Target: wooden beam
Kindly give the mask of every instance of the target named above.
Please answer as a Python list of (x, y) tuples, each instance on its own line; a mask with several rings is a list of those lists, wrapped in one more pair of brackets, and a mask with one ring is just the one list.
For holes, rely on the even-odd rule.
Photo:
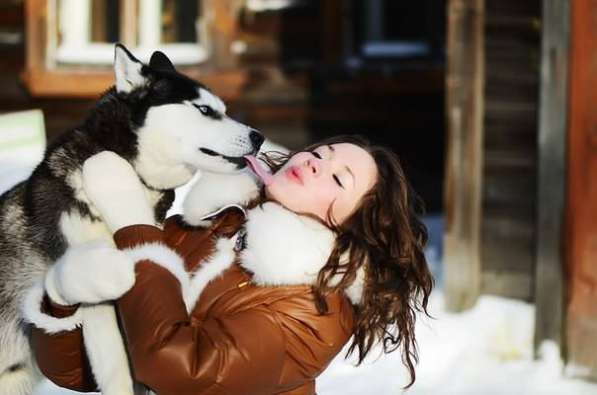
[(444, 288), (446, 296), (446, 307), (453, 312), (471, 307), (479, 296), (481, 280), (480, 245), (482, 205), (482, 166), (484, 94), (483, 90), (484, 74), (484, 0), (449, 0), (448, 4), (447, 93), (446, 111), (448, 128), (445, 195), (444, 274)]
[(26, 64), (25, 66), (27, 70), (39, 70), (45, 67), (45, 38), (46, 22), (45, 17), (47, 10), (47, 0), (26, 0), (25, 4), (26, 40)]
[(538, 147), (537, 224), (537, 236), (535, 274), (535, 330), (534, 343), (536, 352), (543, 340), (553, 340), (559, 345), (563, 345), (564, 265), (562, 252), (564, 248), (563, 232), (566, 182), (566, 145), (569, 41), (570, 37), (570, 6), (568, 0), (544, 0), (543, 5), (539, 123)]
[(571, 370), (571, 374), (597, 380), (597, 283), (597, 114), (594, 107), (597, 102), (597, 22), (597, 2), (593, 0), (576, 0), (571, 2), (571, 17), (569, 110), (567, 161), (566, 254), (568, 286), (567, 295), (566, 344), (569, 364), (578, 368)]
[[(95, 71), (87, 69), (63, 68), (57, 70), (27, 70), (20, 76), (31, 95), (37, 97), (61, 97), (84, 98), (96, 98), (114, 83), (112, 70), (108, 69), (104, 71)], [(204, 71), (197, 67), (187, 69), (179, 68), (180, 72), (204, 84), (225, 100), (235, 100), (239, 98), (249, 78), (248, 72), (242, 70), (220, 71)]]

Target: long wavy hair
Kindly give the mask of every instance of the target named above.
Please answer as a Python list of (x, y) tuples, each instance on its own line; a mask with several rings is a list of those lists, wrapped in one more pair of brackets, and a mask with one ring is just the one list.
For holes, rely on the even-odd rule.
[[(363, 136), (345, 135), (330, 138), (307, 147), (300, 151), (311, 151), (323, 145), (342, 143), (351, 143), (363, 148), (374, 158), (378, 171), (376, 183), (362, 198), (353, 213), (341, 223), (336, 223), (328, 209), (327, 224), (336, 235), (335, 245), (325, 266), (320, 270), (317, 281), (313, 287), (316, 305), (320, 313), (327, 313), (328, 307), (324, 297), (331, 292), (343, 291), (354, 282), (359, 270), (364, 270), (364, 287), (361, 303), (355, 306), (355, 324), (352, 341), (346, 357), (358, 351), (358, 364), (362, 363), (374, 345), (381, 343), (384, 352), (389, 353), (401, 348), (402, 361), (410, 375), (410, 381), (404, 388), (410, 387), (416, 380), (415, 366), (418, 361), (418, 353), (415, 335), (415, 325), (417, 313), (422, 312), (429, 316), (427, 306), (434, 282), (423, 252), (428, 237), (426, 228), (418, 217), (423, 211), (423, 205), (406, 178), (396, 154), (387, 148), (370, 144)], [(287, 154), (274, 151), (263, 153), (262, 158), (274, 172), (281, 168), (295, 152)]]

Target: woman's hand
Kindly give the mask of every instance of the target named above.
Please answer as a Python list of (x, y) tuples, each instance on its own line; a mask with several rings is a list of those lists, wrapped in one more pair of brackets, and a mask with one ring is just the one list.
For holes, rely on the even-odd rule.
[(130, 225), (141, 224), (155, 225), (155, 220), (153, 210), (148, 201), (144, 187), (132, 166), (125, 160), (113, 152), (109, 151), (103, 151), (87, 159), (83, 165), (83, 187), (90, 201), (95, 207), (110, 230), (114, 233), (119, 229)]
[(45, 278), (45, 289), (51, 300), (62, 305), (71, 305), (81, 303), (89, 303), (93, 304), (115, 299), (123, 295), (135, 284), (135, 262), (123, 252), (110, 245), (106, 240), (94, 240), (69, 247), (65, 253), (48, 271)]

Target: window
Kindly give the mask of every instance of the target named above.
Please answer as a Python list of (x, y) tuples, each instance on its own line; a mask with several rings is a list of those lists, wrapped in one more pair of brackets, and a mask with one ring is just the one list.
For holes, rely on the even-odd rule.
[(353, 58), (369, 61), (383, 60), (399, 62), (416, 59), (440, 59), (443, 55), (444, 20), (445, 16), (438, 5), (438, 0), (405, 1), (385, 0), (352, 0), (352, 16), (354, 29), (353, 42)]
[(178, 65), (189, 65), (198, 64), (207, 60), (207, 51), (200, 41), (200, 35), (201, 17), (198, 11), (198, 0), (145, 0), (141, 1), (113, 0), (50, 0), (48, 4), (48, 40), (49, 46), (46, 60), (50, 65), (71, 64), (108, 65), (113, 62), (113, 43), (119, 41), (125, 43), (140, 60), (147, 61), (154, 50), (159, 49), (167, 53), (171, 60)]
[(25, 0), (26, 36), (26, 68), (21, 77), (32, 96), (67, 97), (96, 97), (113, 84), (112, 63), (115, 42), (123, 42), (141, 61), (147, 61), (154, 50), (159, 49), (165, 52), (181, 72), (201, 81), (219, 92), (224, 97), (232, 98), (239, 94), (241, 88), (246, 82), (248, 73), (236, 66), (236, 54), (230, 49), (237, 33), (237, 12), (242, 0)]

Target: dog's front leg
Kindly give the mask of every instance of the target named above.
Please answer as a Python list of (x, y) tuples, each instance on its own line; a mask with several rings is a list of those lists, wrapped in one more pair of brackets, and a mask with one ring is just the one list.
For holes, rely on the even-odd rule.
[(83, 335), (85, 346), (94, 376), (103, 395), (134, 395), (134, 390), (128, 360), (123, 340), (119, 329), (114, 305), (109, 302), (100, 304), (82, 307), (83, 321)]

